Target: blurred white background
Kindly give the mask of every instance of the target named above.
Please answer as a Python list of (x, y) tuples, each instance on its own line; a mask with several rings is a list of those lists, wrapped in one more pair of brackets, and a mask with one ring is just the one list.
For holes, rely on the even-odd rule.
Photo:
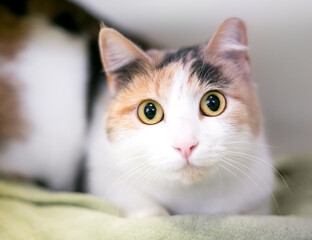
[(312, 152), (312, 4), (312, 0), (251, 0), (247, 1), (241, 0), (195, 0), (191, 1), (171, 0), (159, 0), (155, 1), (141, 0), (132, 1), (120, 0), (71, 0), (84, 6), (98, 16), (107, 18), (122, 27), (143, 37), (155, 46), (174, 48), (200, 43), (208, 40), (224, 19), (231, 17), (240, 17), (246, 22), (248, 28), (249, 44), (253, 79), (258, 85), (265, 118), (265, 123), (270, 144), (274, 147), (272, 151), (276, 154)]

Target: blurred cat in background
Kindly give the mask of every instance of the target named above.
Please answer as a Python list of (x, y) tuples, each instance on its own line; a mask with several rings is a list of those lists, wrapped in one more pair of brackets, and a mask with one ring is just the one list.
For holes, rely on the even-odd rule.
[(101, 30), (99, 40), (101, 55), (109, 86), (103, 90), (96, 106), (95, 116), (92, 123), (87, 157), (89, 165), (89, 191), (114, 203), (122, 209), (127, 216), (146, 216), (168, 214), (250, 214), (269, 213), (271, 188), (273, 178), (271, 160), (264, 137), (260, 109), (256, 89), (250, 78), (250, 65), (247, 50), (247, 38), (245, 24), (239, 19), (233, 18), (225, 21), (208, 43), (172, 51), (161, 51), (153, 50), (145, 52), (115, 30), (105, 27)]
[(1, 0), (0, 5), (0, 173), (7, 175), (17, 175), (25, 178), (39, 180), (52, 188), (62, 190), (73, 190), (80, 162), (83, 156), (88, 121), (92, 115), (92, 103), (99, 85), (104, 82), (97, 41), (98, 32), (100, 28), (99, 21), (83, 10), (69, 2), (61, 0)]

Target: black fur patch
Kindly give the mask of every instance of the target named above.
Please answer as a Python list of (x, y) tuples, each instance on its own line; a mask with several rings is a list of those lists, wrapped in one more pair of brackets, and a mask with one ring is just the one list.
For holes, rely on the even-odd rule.
[(113, 74), (117, 74), (118, 75), (118, 79), (122, 85), (126, 85), (129, 81), (130, 82), (134, 75), (143, 74), (147, 74), (147, 71), (144, 65), (141, 60), (135, 60), (131, 62), (114, 71)]
[(222, 73), (219, 67), (211, 65), (211, 64), (203, 62), (201, 59), (198, 59), (193, 62), (191, 66), (191, 76), (196, 75), (201, 83), (208, 85), (209, 84), (216, 84), (222, 86), (228, 85), (230, 81), (226, 78), (222, 76)]
[(102, 85), (106, 82), (106, 77), (104, 73), (103, 75), (102, 69), (103, 69), (100, 58), (100, 54), (97, 39), (92, 39), (89, 43), (89, 61), (88, 65), (89, 71), (89, 79), (87, 87), (87, 116), (88, 120), (91, 120), (93, 111), (92, 113), (94, 103), (99, 94)]
[(27, 13), (27, 10), (28, 0), (21, 0), (17, 1), (9, 0), (1, 0), (0, 3), (1, 6), (3, 6), (7, 7), (10, 11), (12, 13), (16, 15), (23, 15)]
[(79, 33), (83, 32), (84, 29), (81, 28), (73, 15), (69, 12), (61, 12), (52, 19), (51, 18), (53, 24), (60, 26), (68, 31), (68, 32), (76, 34)]
[(184, 64), (188, 59), (198, 58), (199, 56), (199, 46), (195, 46), (191, 47), (188, 47), (182, 48), (172, 53), (168, 53), (164, 56), (163, 61), (159, 64), (158, 68), (162, 68), (173, 62), (177, 62), (181, 60)]

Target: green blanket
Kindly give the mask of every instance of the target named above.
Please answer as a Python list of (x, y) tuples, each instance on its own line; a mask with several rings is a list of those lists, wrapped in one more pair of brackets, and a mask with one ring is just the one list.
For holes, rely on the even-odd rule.
[(29, 185), (1, 180), (0, 185), (0, 240), (35, 240), (39, 239), (46, 240), (79, 240), (86, 239), (90, 240), (147, 239), (232, 239), (271, 239), (312, 239), (312, 157), (294, 157), (277, 160), (277, 166), (280, 170), (291, 191), (289, 191), (281, 178), (277, 176), (275, 195), (279, 208), (280, 216), (174, 216), (158, 217), (139, 219), (118, 217), (118, 210), (111, 205), (91, 196), (85, 194), (55, 193)]

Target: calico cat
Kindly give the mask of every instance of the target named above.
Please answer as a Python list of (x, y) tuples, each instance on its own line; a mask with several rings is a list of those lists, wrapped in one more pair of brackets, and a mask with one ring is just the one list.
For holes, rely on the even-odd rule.
[(245, 23), (235, 17), (223, 22), (209, 43), (171, 51), (152, 50), (145, 52), (118, 32), (104, 26), (100, 32), (99, 41), (102, 62), (107, 76), (108, 87), (104, 87), (95, 107), (95, 114), (91, 127), (87, 152), (89, 175), (88, 189), (91, 193), (102, 197), (120, 207), (126, 216), (147, 216), (169, 214), (246, 214), (269, 213), (270, 199), (273, 175), (271, 158), (265, 140), (256, 88), (250, 78), (250, 64), (247, 52), (247, 39)]
[(83, 156), (86, 136), (88, 127), (88, 121), (92, 116), (92, 103), (97, 91), (98, 87), (104, 81), (97, 41), (97, 36), (100, 29), (99, 19), (95, 18), (82, 9), (69, 2), (61, 0), (1, 0), (0, 5), (0, 175), (17, 175), (23, 178), (39, 180), (51, 188), (61, 190), (73, 190), (79, 164)]
[[(0, 3), (0, 174), (19, 175), (32, 179), (40, 179), (53, 189), (73, 190), (80, 160), (86, 147), (88, 166), (88, 191), (102, 197), (120, 207), (127, 216), (145, 216), (171, 214), (268, 213), (273, 175), (270, 156), (266, 146), (256, 90), (249, 76), (249, 59), (247, 53), (247, 41), (245, 25), (238, 19), (229, 19), (223, 23), (209, 43), (173, 51), (150, 50), (145, 52), (117, 31), (104, 27), (100, 33), (100, 53), (97, 46), (98, 20), (72, 4), (62, 0), (25, 0), (16, 2), (5, 0)], [(101, 72), (100, 54), (107, 77), (107, 87)]]

